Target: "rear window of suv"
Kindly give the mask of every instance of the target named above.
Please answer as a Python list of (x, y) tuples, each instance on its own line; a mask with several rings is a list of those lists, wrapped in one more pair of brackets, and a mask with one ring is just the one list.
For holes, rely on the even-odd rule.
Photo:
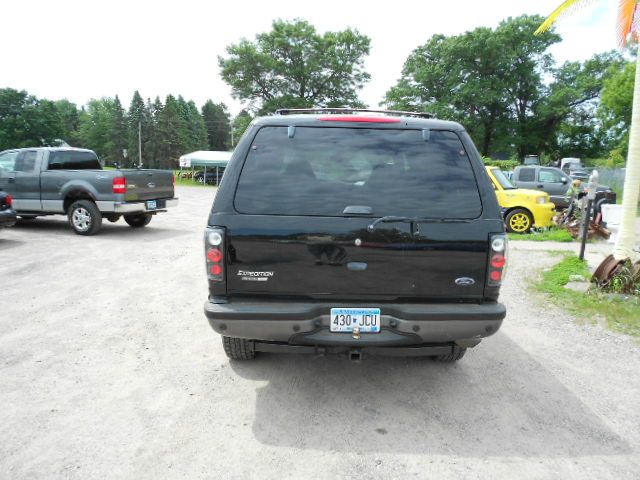
[(431, 130), (429, 140), (425, 141), (421, 130), (374, 129), (322, 127), (296, 127), (293, 132), (287, 127), (263, 127), (258, 132), (251, 146), (240, 176), (235, 197), (235, 207), (240, 213), (253, 214), (316, 216), (342, 216), (346, 206), (363, 206), (371, 208), (371, 216), (400, 215), (439, 219), (476, 219), (481, 213), (482, 207), (477, 184), (469, 159), (458, 135), (453, 131)]

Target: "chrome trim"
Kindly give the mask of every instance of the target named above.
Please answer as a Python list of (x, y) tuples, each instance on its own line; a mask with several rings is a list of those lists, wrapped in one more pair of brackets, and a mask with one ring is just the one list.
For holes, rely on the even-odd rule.
[(14, 197), (13, 202), (13, 208), (17, 211), (42, 211), (42, 205), (40, 199), (19, 199)]
[(110, 213), (128, 214), (129, 213), (142, 213), (163, 211), (169, 208), (177, 206), (178, 202), (178, 198), (173, 198), (165, 201), (165, 207), (152, 210), (147, 210), (146, 205), (146, 201), (131, 203), (126, 202), (96, 201), (96, 205), (101, 212)]
[(64, 208), (64, 200), (42, 200), (42, 211), (61, 213), (65, 213)]

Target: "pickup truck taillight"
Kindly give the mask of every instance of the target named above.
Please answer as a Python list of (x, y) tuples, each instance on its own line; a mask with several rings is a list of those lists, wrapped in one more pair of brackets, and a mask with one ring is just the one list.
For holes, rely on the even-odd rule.
[(113, 193), (116, 194), (126, 194), (126, 178), (124, 177), (115, 177), (113, 180)]
[(12, 205), (13, 199), (12, 195), (7, 195), (5, 199), (6, 201), (6, 205), (9, 207), (13, 206)]
[(225, 241), (224, 243), (225, 232), (223, 228), (217, 227), (207, 227), (205, 234), (205, 249), (207, 273), (208, 279), (215, 282), (224, 282), (224, 257)]
[(488, 286), (496, 287), (501, 285), (506, 272), (507, 252), (507, 236), (504, 234), (495, 234), (490, 236), (490, 242), (489, 263), (487, 271), (487, 282)]

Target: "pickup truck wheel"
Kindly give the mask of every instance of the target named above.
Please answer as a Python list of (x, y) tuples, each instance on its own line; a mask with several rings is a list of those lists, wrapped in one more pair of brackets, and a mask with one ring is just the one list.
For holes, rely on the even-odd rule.
[(508, 213), (505, 219), (506, 228), (508, 232), (515, 233), (528, 233), (533, 225), (533, 219), (531, 215), (527, 210), (521, 209), (514, 209)]
[(80, 200), (73, 203), (68, 210), (68, 217), (70, 226), (76, 234), (88, 236), (96, 234), (100, 230), (102, 222), (102, 216), (96, 205), (92, 201), (86, 200)]
[(458, 347), (453, 353), (444, 355), (440, 355), (432, 357), (435, 361), (442, 363), (451, 363), (459, 360), (464, 357), (467, 349), (464, 347)]
[(124, 216), (124, 219), (127, 224), (133, 228), (140, 228), (144, 227), (149, 224), (152, 218), (152, 214), (141, 214), (139, 215), (128, 215)]
[(231, 360), (251, 360), (255, 358), (254, 342), (251, 340), (222, 336), (222, 341), (225, 353)]

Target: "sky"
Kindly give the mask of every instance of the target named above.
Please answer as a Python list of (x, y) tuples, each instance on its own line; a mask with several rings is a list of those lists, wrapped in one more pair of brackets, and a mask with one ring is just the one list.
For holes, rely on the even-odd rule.
[[(3, 19), (0, 52), (0, 86), (24, 90), (39, 97), (54, 99), (66, 98), (82, 106), (91, 98), (118, 95), (127, 108), (134, 90), (138, 89), (143, 97), (165, 96), (170, 93), (192, 99), (200, 106), (208, 99), (227, 104), (232, 114), (237, 114), (243, 105), (231, 97), (231, 88), (220, 79), (217, 57), (225, 54), (225, 47), (243, 38), (253, 39), (257, 33), (270, 30), (272, 20), (301, 18), (310, 22), (321, 32), (354, 28), (371, 37), (371, 52), (364, 65), (372, 77), (359, 96), (371, 107), (377, 107), (386, 91), (399, 79), (406, 56), (436, 33), (454, 35), (482, 26), (494, 27), (504, 18), (526, 14), (548, 15), (561, 0), (460, 0), (456, 1), (406, 0), (391, 2), (370, 2), (342, 0), (303, 1), (287, 0), (224, 2), (189, 0), (172, 1), (112, 0), (5, 0), (0, 7)], [(565, 39), (550, 50), (559, 62), (586, 59), (595, 53), (615, 49), (615, 13), (618, 1), (598, 0), (560, 21), (557, 31)]]

